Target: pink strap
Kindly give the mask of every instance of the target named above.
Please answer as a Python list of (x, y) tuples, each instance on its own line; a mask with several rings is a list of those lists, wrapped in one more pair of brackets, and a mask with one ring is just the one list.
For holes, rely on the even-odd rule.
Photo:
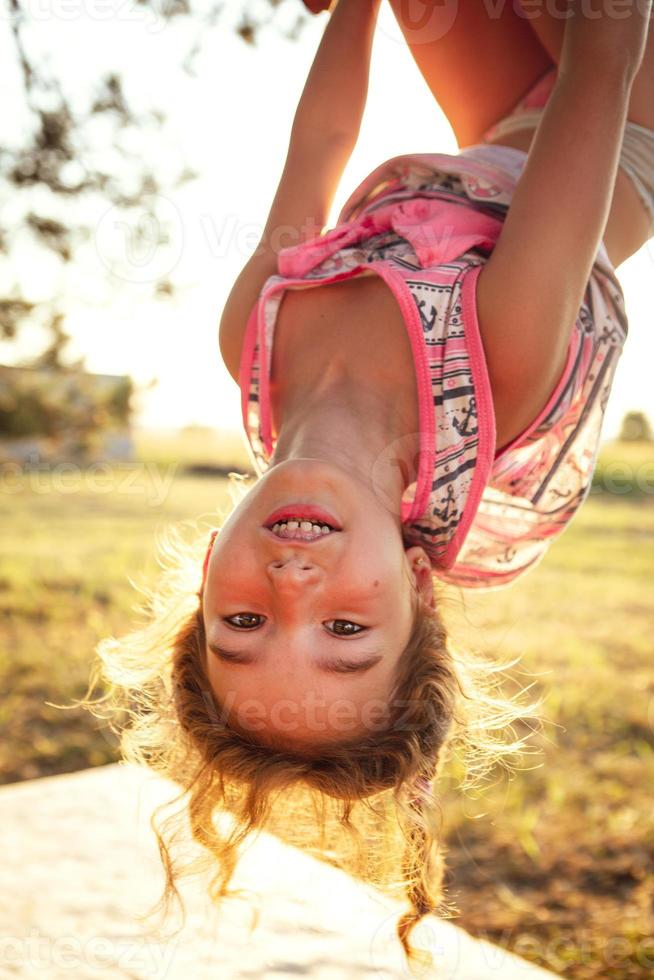
[(323, 234), (280, 251), (278, 257), (278, 273), (285, 278), (301, 278), (340, 249), (373, 235), (390, 230), (409, 241), (420, 263), (423, 268), (443, 264), (455, 259), (478, 245), (490, 251), (495, 246), (503, 225), (501, 220), (485, 214), (472, 207), (432, 198), (411, 198), (382, 207), (353, 221), (341, 224)]

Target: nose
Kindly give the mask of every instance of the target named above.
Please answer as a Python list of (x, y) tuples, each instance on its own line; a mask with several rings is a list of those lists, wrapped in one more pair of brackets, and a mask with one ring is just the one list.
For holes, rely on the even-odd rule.
[(316, 583), (319, 579), (321, 574), (320, 570), (309, 558), (301, 556), (295, 556), (288, 559), (276, 559), (268, 564), (268, 573), (276, 589), (281, 593), (292, 593), (301, 592), (308, 586)]

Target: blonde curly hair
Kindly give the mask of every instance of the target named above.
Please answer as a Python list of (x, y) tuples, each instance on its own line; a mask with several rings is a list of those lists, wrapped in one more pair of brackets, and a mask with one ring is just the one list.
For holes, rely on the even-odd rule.
[[(403, 891), (410, 907), (398, 918), (397, 933), (410, 962), (431, 963), (431, 957), (410, 945), (410, 934), (427, 913), (451, 914), (443, 896), (443, 858), (440, 811), (434, 785), (451, 745), (466, 745), (469, 772), (485, 771), (494, 761), (522, 748), (525, 740), (515, 738), (511, 724), (534, 709), (497, 695), (499, 666), (452, 652), (439, 611), (419, 598), (409, 640), (398, 661), (386, 727), (347, 743), (323, 743), (309, 756), (258, 741), (254, 733), (234, 729), (222, 715), (206, 674), (206, 647), (200, 586), (206, 531), (190, 544), (177, 529), (169, 529), (162, 543), (160, 561), (164, 569), (157, 587), (146, 593), (145, 624), (122, 637), (101, 640), (86, 697), (80, 704), (105, 721), (118, 736), (123, 759), (149, 768), (179, 785), (181, 793), (155, 811), (151, 820), (166, 877), (162, 896), (148, 915), (169, 914), (174, 899), (185, 912), (177, 884), (182, 876), (211, 868), (209, 894), (215, 904), (241, 893), (229, 888), (244, 841), (259, 830), (269, 829), (309, 852), (388, 891)], [(184, 857), (183, 841), (187, 815), (192, 836), (202, 847), (203, 860), (191, 860)], [(164, 819), (162, 811), (181, 802), (181, 807)], [(231, 814), (231, 824), (214, 819), (221, 813)], [(89, 696), (97, 687), (105, 691), (93, 701)]]

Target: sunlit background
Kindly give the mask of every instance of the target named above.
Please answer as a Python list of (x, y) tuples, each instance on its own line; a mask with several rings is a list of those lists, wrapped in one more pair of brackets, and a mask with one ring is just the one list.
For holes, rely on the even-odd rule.
[[(193, 63), (196, 78), (181, 72), (180, 63), (192, 44), (194, 28), (183, 17), (164, 24), (148, 10), (125, 7), (123, 14), (108, 19), (81, 5), (76, 17), (36, 16), (30, 41), (54, 67), (74, 103), (76, 91), (85, 92), (100, 73), (115, 71), (122, 75), (126, 94), (140, 109), (161, 108), (167, 117), (162, 130), (132, 149), (150, 155), (150, 164), (163, 178), (187, 164), (199, 177), (161, 196), (157, 212), (170, 228), (171, 242), (153, 246), (153, 232), (138, 212), (128, 219), (110, 210), (95, 210), (93, 238), (66, 271), (28, 247), (12, 257), (26, 293), (36, 298), (57, 288), (66, 291), (66, 329), (72, 338), (70, 355), (83, 355), (88, 371), (131, 375), (140, 387), (157, 382), (137, 397), (137, 425), (170, 428), (196, 423), (238, 431), (240, 423), (239, 392), (220, 360), (216, 332), (221, 311), (236, 276), (254, 248), (267, 216), (283, 165), (291, 120), (325, 22), (319, 17), (305, 25), (299, 42), (287, 39), (281, 29), (298, 14), (294, 5), (283, 5), (273, 22), (259, 31), (255, 45), (249, 45), (228, 25), (240, 22), (239, 3), (221, 15), (220, 27), (203, 31), (201, 52)], [(386, 158), (414, 151), (457, 152), (454, 134), (415, 66), (388, 6), (382, 8), (374, 47), (369, 100), (358, 145), (345, 172), (332, 213), (332, 223), (355, 185)], [(619, 269), (632, 331), (620, 364), (605, 421), (604, 437), (615, 435), (626, 410), (641, 410), (654, 417), (654, 387), (651, 383), (654, 246), (650, 243)], [(4, 141), (19, 139), (26, 119), (12, 44), (6, 21), (0, 32)], [(39, 345), (37, 328), (23, 333), (19, 344), (0, 344), (0, 360), (11, 364)], [(173, 298), (150, 299), (143, 286), (167, 275), (178, 289)], [(106, 152), (106, 129), (94, 127), (99, 152)]]
[[(301, 0), (230, 0), (229, 4), (176, 0), (151, 6), (104, 0), (11, 0), (21, 16), (0, 16), (0, 83), (3, 95), (0, 157), (0, 461), (0, 783), (13, 783), (105, 765), (120, 758), (115, 737), (73, 703), (85, 696), (98, 641), (133, 630), (139, 589), (154, 582), (160, 534), (172, 524), (202, 539), (231, 506), (226, 473), (247, 467), (238, 388), (220, 361), (218, 321), (233, 282), (258, 242), (284, 163), (291, 121), (327, 17), (309, 18), (293, 40)], [(507, 589), (477, 595), (443, 590), (441, 606), (457, 647), (516, 665), (508, 689), (532, 683), (529, 699), (543, 698), (542, 727), (531, 740), (534, 752), (511, 777), (494, 772), (489, 783), (463, 794), (461, 759), (451, 760), (439, 784), (448, 854), (448, 892), (463, 927), (573, 980), (642, 980), (654, 964), (654, 833), (651, 794), (654, 777), (654, 507), (654, 439), (646, 417), (654, 421), (653, 353), (654, 241), (619, 268), (631, 328), (606, 414), (603, 445), (589, 498), (539, 566)], [(384, 3), (375, 42), (368, 104), (360, 139), (339, 188), (331, 223), (356, 185), (383, 160), (409, 152), (457, 152), (453, 133), (423, 81)], [(100, 108), (70, 131), (60, 129), (59, 94), (40, 85), (30, 90), (31, 112), (15, 43), (18, 25), (28, 64), (58, 79), (71, 112), (84, 115), (94, 99)], [(0, 907), (0, 936), (23, 936), (31, 927), (31, 898), (22, 919), (9, 900)], [(284, 969), (312, 976), (293, 940), (285, 945)], [(265, 22), (249, 44), (240, 31), (246, 9)], [(101, 182), (101, 193), (65, 194), (88, 175)], [(320, 963), (333, 964), (330, 933)], [(98, 846), (103, 846), (104, 813), (98, 819)], [(634, 413), (635, 427), (622, 426), (625, 413)], [(117, 438), (95, 442), (115, 425)], [(122, 85), (100, 85), (113, 72)], [(136, 383), (131, 415), (128, 379)], [(22, 314), (13, 339), (13, 314)]]

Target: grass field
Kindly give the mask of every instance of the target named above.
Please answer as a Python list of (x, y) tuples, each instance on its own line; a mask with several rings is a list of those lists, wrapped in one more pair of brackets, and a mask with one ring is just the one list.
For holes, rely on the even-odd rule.
[[(654, 687), (652, 586), (654, 582), (654, 446), (606, 446), (590, 498), (539, 567), (505, 592), (451, 597), (449, 617), (458, 641), (503, 659), (521, 656), (520, 679), (544, 698), (544, 722), (525, 767), (462, 797), (454, 785), (454, 768), (444, 780), (450, 895), (461, 911), (458, 923), (567, 977), (623, 980), (654, 975)], [(85, 694), (94, 647), (99, 638), (128, 629), (137, 597), (127, 577), (144, 582), (154, 570), (154, 535), (168, 523), (205, 518), (228, 503), (225, 478), (186, 475), (181, 465), (203, 462), (200, 434), (196, 446), (187, 439), (183, 460), (177, 445), (141, 439), (139, 467), (87, 474), (73, 470), (4, 477), (0, 505), (3, 532), (0, 559), (0, 684), (4, 694), (0, 708), (0, 769), (4, 783), (116, 761), (116, 746), (85, 711), (49, 707), (46, 701), (64, 705)], [(239, 442), (228, 447), (228, 465), (246, 464)]]

